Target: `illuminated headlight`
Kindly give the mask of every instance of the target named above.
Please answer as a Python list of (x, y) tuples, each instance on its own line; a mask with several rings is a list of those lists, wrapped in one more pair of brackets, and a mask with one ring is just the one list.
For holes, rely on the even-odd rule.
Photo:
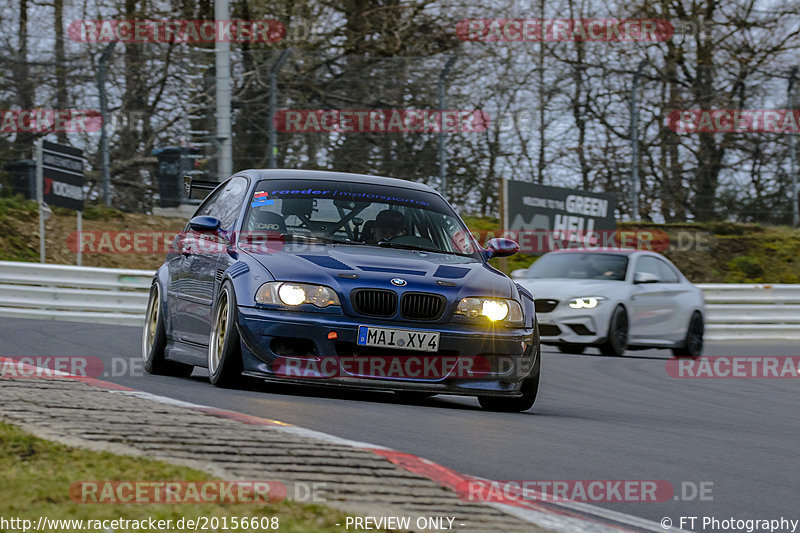
[(597, 307), (601, 301), (605, 300), (607, 298), (599, 296), (591, 297), (575, 298), (571, 299), (569, 303), (569, 307), (575, 309), (591, 309)]
[(515, 300), (508, 299), (471, 297), (462, 299), (459, 303), (455, 312), (456, 313), (472, 319), (482, 316), (488, 318), (491, 322), (504, 321), (513, 324), (523, 324), (523, 314), (520, 304)]
[(265, 304), (295, 306), (308, 303), (320, 308), (331, 306), (339, 306), (340, 302), (337, 294), (332, 288), (322, 285), (282, 282), (270, 282), (262, 285), (256, 292), (255, 299), (257, 303)]

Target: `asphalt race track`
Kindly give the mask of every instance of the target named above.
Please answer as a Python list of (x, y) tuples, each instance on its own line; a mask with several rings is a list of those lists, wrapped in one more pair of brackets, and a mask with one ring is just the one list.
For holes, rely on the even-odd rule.
[[(679, 497), (682, 483), (713, 482), (713, 501), (672, 501), (656, 503), (598, 503), (594, 505), (659, 522), (665, 516), (677, 523), (679, 516), (710, 516), (743, 519), (797, 518), (797, 479), (800, 438), (799, 379), (674, 379), (666, 373), (667, 351), (638, 351), (617, 359), (592, 354), (564, 355), (545, 347), (539, 400), (531, 411), (521, 414), (499, 414), (482, 411), (473, 398), (436, 397), (414, 405), (404, 403), (389, 393), (343, 392), (293, 386), (256, 385), (247, 390), (225, 390), (212, 387), (199, 369), (187, 379), (150, 376), (140, 372), (140, 328), (3, 318), (0, 322), (0, 356), (96, 356), (123, 375), (99, 377), (142, 391), (274, 419), (350, 439), (381, 445), (424, 457), (467, 474), (502, 480), (589, 480), (593, 479), (666, 480), (673, 484)], [(763, 343), (719, 343), (706, 346), (705, 355), (800, 355), (800, 347), (788, 341)], [(124, 368), (131, 360), (138, 360), (134, 371)]]

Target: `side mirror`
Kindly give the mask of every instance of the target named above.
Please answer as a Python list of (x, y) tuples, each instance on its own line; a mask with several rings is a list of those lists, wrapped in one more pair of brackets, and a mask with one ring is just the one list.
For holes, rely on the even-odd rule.
[(202, 232), (212, 232), (220, 229), (221, 223), (218, 218), (210, 216), (196, 216), (189, 221), (189, 228), (195, 231)]
[(519, 246), (515, 241), (504, 238), (495, 238), (488, 241), (486, 248), (487, 259), (490, 259), (494, 257), (507, 257), (516, 254), (519, 250)]
[(652, 283), (656, 283), (660, 281), (657, 275), (647, 272), (636, 272), (634, 276), (634, 283), (637, 284)]

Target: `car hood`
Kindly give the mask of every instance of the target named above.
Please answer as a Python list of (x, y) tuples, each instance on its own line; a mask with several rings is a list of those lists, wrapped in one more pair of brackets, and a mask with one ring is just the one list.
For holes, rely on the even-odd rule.
[[(367, 246), (316, 244), (296, 244), (288, 243), (274, 253), (245, 251), (254, 258), (277, 280), (325, 284), (345, 292), (358, 287), (389, 288), (407, 290), (431, 291), (455, 297), (480, 296), (514, 297), (516, 292), (513, 282), (503, 274), (478, 259), (448, 254)], [(405, 280), (407, 284), (399, 287), (390, 281), (396, 278)]]
[(568, 298), (596, 296), (617, 297), (628, 288), (627, 282), (623, 281), (559, 278), (542, 278), (538, 279), (519, 279), (515, 281), (530, 291), (536, 299), (551, 299), (562, 300)]

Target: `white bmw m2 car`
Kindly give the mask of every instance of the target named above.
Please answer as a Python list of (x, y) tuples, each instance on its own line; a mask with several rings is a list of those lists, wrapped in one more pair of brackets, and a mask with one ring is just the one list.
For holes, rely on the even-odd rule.
[(550, 251), (528, 268), (511, 272), (515, 281), (533, 293), (542, 344), (557, 345), (562, 352), (580, 354), (588, 347), (596, 347), (605, 355), (622, 355), (626, 349), (669, 348), (676, 357), (699, 357), (703, 347), (705, 308), (702, 291), (690, 282), (668, 259), (654, 252), (621, 249)]

